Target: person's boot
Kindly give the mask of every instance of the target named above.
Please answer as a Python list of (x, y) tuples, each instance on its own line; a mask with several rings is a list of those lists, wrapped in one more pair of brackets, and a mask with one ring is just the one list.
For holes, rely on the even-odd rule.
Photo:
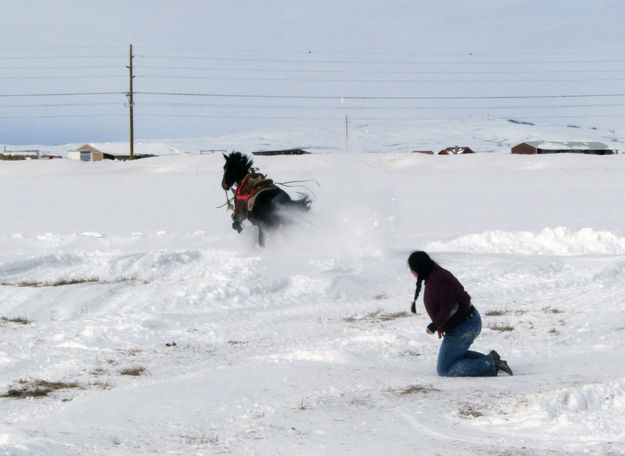
[(494, 350), (492, 350), (489, 354), (489, 356), (491, 356), (495, 363), (497, 374), (499, 371), (503, 371), (512, 376), (513, 374), (512, 370), (511, 370), (506, 361), (501, 359), (500, 355)]

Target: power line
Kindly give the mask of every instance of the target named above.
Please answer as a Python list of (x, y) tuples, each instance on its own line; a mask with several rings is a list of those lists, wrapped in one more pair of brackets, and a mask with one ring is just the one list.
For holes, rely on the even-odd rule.
[[(427, 120), (427, 121), (436, 120), (448, 120), (448, 117), (440, 117), (422, 116), (418, 118), (412, 116), (408, 118), (406, 117), (366, 117), (350, 116), (350, 121), (367, 122), (407, 122)], [(533, 115), (526, 120), (534, 120), (541, 119), (539, 120), (558, 119), (580, 119), (580, 117), (584, 119), (604, 118), (609, 117), (615, 117), (611, 114), (599, 114), (595, 115), (590, 114), (582, 116), (574, 115), (541, 116), (539, 115), (535, 116)], [(332, 121), (336, 123), (337, 119), (335, 117)], [(296, 119), (299, 120), (307, 120), (305, 119)]]
[(561, 79), (461, 79), (463, 80), (455, 79), (356, 79), (352, 78), (346, 79), (297, 78), (273, 77), (246, 77), (212, 76), (195, 76), (173, 75), (160, 75), (159, 74), (146, 76), (137, 74), (136, 78), (147, 79), (172, 79), (195, 80), (225, 80), (258, 81), (293, 82), (345, 82), (349, 83), (354, 82), (377, 83), (483, 83), (506, 82), (594, 82), (625, 81), (625, 78), (583, 78)]
[[(290, 49), (234, 48), (213, 48), (140, 45), (141, 49), (197, 53), (228, 54), (264, 54), (309, 55), (359, 55), (366, 56), (370, 55), (383, 56), (393, 55), (404, 56), (524, 56), (549, 56), (572, 55), (624, 55), (625, 51), (601, 51), (597, 50), (587, 51), (549, 51), (517, 52), (509, 50), (493, 51), (486, 51), (478, 49), (470, 49), (451, 51), (433, 51), (429, 52), (401, 51), (396, 51), (322, 50), (312, 48)], [(46, 51), (89, 50), (110, 50), (120, 51), (125, 50), (126, 46), (109, 46), (81, 45), (67, 46), (24, 46), (10, 47), (0, 46), (0, 52)]]
[(26, 115), (18, 116), (0, 116), (0, 119), (21, 119), (44, 118), (50, 118), (54, 119), (59, 118), (68, 118), (105, 117), (124, 117), (125, 119), (125, 114), (76, 114), (60, 115), (56, 114), (54, 115), (34, 115), (24, 116)]
[[(154, 117), (161, 118), (178, 118), (237, 119), (268, 120), (300, 121), (305, 120), (330, 121), (335, 122), (343, 116), (334, 117), (302, 116), (270, 116), (234, 115), (220, 114), (216, 115), (212, 114), (174, 114), (152, 113), (141, 113), (137, 115), (142, 118)], [(432, 116), (421, 116), (423, 119), (418, 119), (413, 116), (407, 117), (370, 117), (350, 116), (350, 120), (367, 121), (396, 121), (419, 120), (433, 120)], [(583, 115), (532, 116), (532, 119), (562, 119), (566, 118), (570, 119), (589, 118), (613, 117), (613, 114), (585, 114)]]
[(89, 96), (112, 95), (125, 95), (127, 92), (64, 92), (62, 93), (31, 93), (9, 94), (0, 94), (0, 97), (44, 97), (67, 96)]
[(121, 75), (76, 75), (52, 76), (48, 75), (46, 76), (0, 76), (0, 80), (49, 80), (53, 79), (57, 80), (68, 79), (115, 79), (124, 78), (127, 76)]
[(141, 47), (142, 49), (155, 50), (178, 51), (198, 53), (220, 53), (233, 54), (237, 53), (254, 54), (260, 53), (271, 54), (289, 54), (300, 55), (304, 54), (321, 55), (378, 55), (425, 56), (480, 56), (484, 55), (505, 56), (537, 55), (542, 56), (565, 55), (620, 55), (625, 54), (625, 51), (562, 51), (518, 52), (508, 51), (488, 52), (480, 50), (471, 50), (440, 52), (388, 51), (338, 51), (318, 50), (310, 48), (302, 49), (255, 49), (251, 48), (241, 49), (213, 48), (153, 46), (147, 45)]
[[(625, 93), (578, 94), (542, 95), (507, 95), (485, 96), (366, 96), (360, 96), (338, 95), (334, 96), (312, 95), (289, 95), (269, 94), (205, 93), (167, 92), (145, 91), (134, 91), (135, 95), (160, 96), (206, 97), (225, 98), (246, 98), (291, 99), (332, 100), (490, 100), (513, 99), (548, 99), (571, 98), (590, 98), (623, 97)], [(121, 92), (112, 91), (108, 92), (76, 92), (40, 93), (0, 94), (0, 97), (43, 97), (66, 96), (87, 96), (110, 95), (126, 95), (128, 92)]]
[(0, 46), (0, 52), (13, 51), (21, 51), (19, 52), (35, 50), (41, 51), (42, 50), (48, 51), (53, 50), (60, 51), (58, 50), (64, 51), (72, 49), (81, 49), (79, 50), (96, 49), (101, 50), (105, 49), (112, 50), (121, 50), (126, 48), (123, 46), (95, 46), (91, 45), (83, 46), (67, 46), (32, 46), (14, 47), (10, 47)]
[(495, 70), (486, 70), (472, 71), (460, 70), (456, 71), (450, 70), (392, 70), (388, 69), (378, 70), (352, 69), (324, 69), (320, 70), (316, 69), (288, 68), (242, 68), (212, 67), (197, 66), (189, 67), (165, 65), (141, 65), (140, 69), (164, 69), (180, 71), (214, 71), (225, 72), (229, 71), (242, 72), (309, 73), (370, 74), (477, 74), (532, 74), (575, 73), (615, 73), (622, 74), (623, 70), (598, 69), (572, 70), (557, 69), (549, 70), (511, 70), (507, 71)]
[(276, 116), (261, 116), (239, 115), (205, 115), (197, 114), (199, 115), (189, 114), (158, 114), (151, 113), (147, 114), (140, 114), (141, 117), (162, 117), (185, 118), (213, 118), (244, 119), (256, 119), (279, 120), (321, 120), (325, 121), (330, 120), (334, 120), (334, 118), (324, 117), (302, 117), (300, 116), (296, 117), (290, 116), (286, 117)]
[[(380, 60), (368, 59), (317, 59), (313, 57), (303, 58), (272, 58), (250, 57), (192, 56), (170, 55), (137, 55), (136, 58), (151, 60), (158, 59), (180, 61), (207, 61), (248, 62), (305, 64), (376, 65), (460, 65), (464, 66), (471, 65), (540, 65), (544, 64), (555, 65), (584, 64), (624, 64), (623, 59), (577, 59), (555, 60), (551, 59), (537, 60), (475, 60), (471, 61), (465, 60), (394, 60), (384, 59)], [(109, 54), (107, 55), (68, 55), (2, 56), (2, 61), (74, 60), (103, 59), (113, 59), (126, 57), (120, 54)], [(429, 57), (440, 55), (463, 57), (472, 60), (475, 56), (467, 54), (424, 54)], [(382, 53), (378, 55), (400, 55), (402, 54)], [(480, 54), (482, 56), (497, 54)], [(321, 55), (330, 53), (317, 53)]]
[(77, 69), (118, 69), (121, 67), (118, 65), (73, 65), (69, 68), (67, 65), (35, 66), (6, 66), (0, 67), (0, 71), (27, 70), (58, 70), (60, 69), (73, 71)]
[(99, 59), (120, 58), (125, 56), (119, 55), (72, 55), (70, 56), (3, 56), (1, 60), (16, 60), (20, 61), (35, 60), (74, 60)]
[[(296, 74), (300, 73), (309, 74), (380, 74), (403, 75), (472, 75), (539, 74), (609, 74), (614, 73), (623, 74), (624, 70), (597, 69), (577, 70), (529, 70), (485, 71), (421, 70), (416, 71), (404, 70), (371, 70), (351, 69), (347, 70), (331, 69), (319, 70), (315, 69), (287, 68), (248, 68), (206, 67), (198, 66), (188, 67), (165, 65), (142, 65), (138, 68), (142, 70), (163, 69), (171, 71), (202, 71), (252, 73), (263, 73)], [(69, 70), (74, 71), (78, 69), (119, 69), (119, 65), (73, 65), (71, 68), (65, 65), (56, 66), (24, 66), (0, 67), (0, 72), (19, 70), (39, 71), (44, 70)], [(150, 75), (145, 77), (153, 78), (162, 76)], [(165, 75), (170, 78), (178, 75)], [(93, 76), (96, 78), (101, 76)]]
[[(483, 54), (401, 53), (266, 51), (264, 56), (247, 54), (208, 57), (175, 55), (142, 55), (136, 69), (145, 74), (137, 76), (145, 80), (178, 79), (190, 81), (182, 91), (167, 90), (161, 91), (124, 91), (87, 91), (78, 91), (79, 83), (62, 92), (33, 93), (22, 88), (20, 93), (0, 93), (0, 99), (11, 98), (12, 104), (0, 105), (0, 109), (23, 110), (42, 108), (42, 113), (0, 116), (0, 119), (18, 119), (124, 117), (121, 109), (103, 109), (104, 106), (130, 106), (122, 102), (105, 102), (105, 96), (139, 96), (137, 117), (239, 119), (336, 122), (335, 112), (355, 113), (354, 120), (378, 120), (391, 121), (393, 114), (404, 116), (401, 120), (413, 119), (426, 111), (439, 116), (445, 110), (451, 118), (463, 115), (459, 111), (473, 110), (483, 113), (506, 110), (524, 112), (531, 109), (548, 114), (574, 109), (580, 110), (575, 116), (563, 115), (541, 118), (584, 118), (617, 116), (600, 113), (613, 111), (619, 113), (625, 102), (618, 103), (625, 94), (617, 89), (599, 85), (575, 88), (581, 93), (550, 94), (549, 86), (544, 86), (544, 94), (522, 95), (519, 89), (512, 89), (502, 95), (478, 95), (474, 86), (458, 87), (465, 95), (437, 95), (433, 90), (416, 92), (403, 89), (396, 93), (433, 93), (433, 95), (407, 95), (389, 96), (377, 95), (370, 89), (362, 95), (326, 95), (333, 92), (344, 91), (344, 86), (326, 86), (319, 95), (287, 93), (283, 87), (267, 94), (248, 87), (249, 93), (229, 93), (221, 88), (208, 93), (205, 89), (190, 89), (192, 80), (264, 81), (309, 83), (377, 83), (391, 85), (396, 83), (441, 84), (525, 83), (529, 89), (530, 83), (593, 82), (624, 81), (625, 61), (615, 58), (625, 53), (605, 53), (606, 59), (597, 53), (591, 60), (582, 58), (580, 53), (556, 54), (556, 59), (546, 59), (547, 54)], [(87, 50), (71, 56), (49, 55), (3, 57), (0, 80), (41, 80), (116, 79), (128, 76), (107, 75), (90, 75), (97, 69), (121, 69), (123, 65), (110, 65), (100, 59), (128, 57), (102, 50), (90, 55)], [(20, 98), (91, 97), (78, 102), (60, 99), (50, 103), (34, 100), (32, 104), (19, 104)], [(175, 97), (206, 98), (208, 103), (194, 103), (176, 102)], [(82, 115), (63, 108), (100, 107)], [(296, 58), (267, 58), (268, 54), (281, 54)], [(92, 60), (103, 65), (86, 65), (78, 59)], [(294, 115), (283, 115), (277, 110), (298, 110)], [(200, 70), (227, 74), (198, 74)], [(514, 65), (529, 65), (514, 71)], [(179, 109), (150, 109), (156, 106)], [(72, 59), (65, 65), (60, 64), (63, 59)], [(16, 75), (17, 70), (23, 70), (24, 76)], [(237, 65), (217, 62), (242, 62)], [(421, 102), (428, 102), (428, 106), (417, 106)], [(604, 93), (587, 93), (602, 89)], [(53, 115), (46, 112), (69, 113)], [(499, 60), (488, 56), (502, 56)], [(202, 64), (209, 61), (215, 65)]]
[(625, 107), (625, 103), (587, 104), (538, 105), (521, 105), (473, 106), (368, 106), (313, 106), (291, 105), (256, 105), (252, 106), (241, 104), (206, 104), (184, 103), (177, 103), (143, 102), (140, 106), (160, 106), (164, 107), (205, 108), (248, 109), (285, 109), (308, 110), (392, 110), (400, 111), (421, 110), (448, 110), (471, 109), (557, 109), (604, 107)]
[(66, 107), (89, 106), (123, 106), (123, 103), (110, 102), (106, 103), (61, 103), (39, 104), (31, 104), (23, 105), (25, 104), (4, 105), (0, 105), (0, 109), (7, 108), (38, 108), (61, 107)]
[[(175, 103), (145, 102), (141, 106), (180, 107), (187, 108), (209, 108), (232, 109), (285, 109), (308, 110), (351, 110), (349, 111), (369, 110), (373, 111), (378, 110), (408, 111), (415, 110), (453, 110), (476, 109), (557, 109), (583, 108), (606, 107), (625, 107), (625, 103), (587, 104), (539, 105), (514, 105), (480, 106), (473, 105), (469, 106), (356, 106), (349, 107), (341, 106), (313, 106), (291, 105), (256, 105), (252, 107), (242, 104), (211, 104)], [(125, 106), (125, 103), (110, 102), (106, 103), (73, 103), (25, 104), (0, 105), (0, 109), (17, 108), (24, 109), (39, 108), (62, 107), (97, 106)]]
[(535, 64), (554, 64), (558, 65), (569, 64), (578, 64), (623, 63), (622, 59), (615, 60), (611, 59), (587, 60), (522, 60), (460, 61), (412, 60), (349, 60), (287, 59), (244, 57), (198, 57), (174, 55), (138, 55), (137, 57), (143, 59), (157, 59), (199, 61), (229, 61), (275, 63), (342, 64), (365, 64), (372, 65), (376, 64), (391, 65), (515, 65), (522, 64), (526, 65)]
[(256, 98), (279, 99), (302, 99), (325, 100), (492, 100), (515, 99), (548, 99), (571, 98), (587, 98), (620, 97), (625, 96), (625, 93), (597, 94), (572, 94), (550, 95), (525, 95), (471, 96), (346, 96), (296, 95), (286, 95), (238, 94), (202, 93), (168, 92), (134, 92), (138, 95), (145, 95), (199, 97), (232, 98)]

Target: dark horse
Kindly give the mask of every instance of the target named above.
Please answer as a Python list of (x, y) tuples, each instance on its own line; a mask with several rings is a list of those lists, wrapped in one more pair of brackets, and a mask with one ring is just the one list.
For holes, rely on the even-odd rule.
[(224, 155), (225, 161), (222, 188), (227, 191), (236, 185), (234, 192), (234, 208), (232, 228), (242, 232), (241, 222), (246, 219), (259, 228), (258, 242), (261, 247), (265, 245), (265, 232), (288, 223), (288, 216), (296, 212), (304, 212), (310, 209), (311, 199), (305, 194), (300, 200), (294, 200), (285, 192), (264, 175), (256, 172), (253, 168), (253, 161), (245, 155), (238, 152), (233, 152), (228, 155)]

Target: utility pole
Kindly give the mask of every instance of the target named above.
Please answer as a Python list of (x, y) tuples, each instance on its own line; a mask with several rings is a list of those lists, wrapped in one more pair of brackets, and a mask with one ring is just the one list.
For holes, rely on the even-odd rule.
[(130, 160), (134, 160), (134, 121), (133, 110), (134, 106), (133, 95), (133, 55), (132, 44), (130, 44), (129, 61), (129, 73), (130, 77), (129, 80), (130, 86), (128, 95), (129, 101), (130, 123), (130, 152), (129, 156)]

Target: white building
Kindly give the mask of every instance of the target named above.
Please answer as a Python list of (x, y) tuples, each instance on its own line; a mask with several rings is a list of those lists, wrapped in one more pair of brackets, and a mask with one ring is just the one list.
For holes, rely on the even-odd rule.
[[(67, 157), (71, 159), (86, 161), (99, 161), (104, 159), (115, 160), (128, 160), (130, 157), (129, 143), (90, 143), (68, 152)], [(177, 150), (163, 143), (147, 143), (137, 142), (134, 146), (134, 159), (151, 157), (160, 155), (179, 154)]]

